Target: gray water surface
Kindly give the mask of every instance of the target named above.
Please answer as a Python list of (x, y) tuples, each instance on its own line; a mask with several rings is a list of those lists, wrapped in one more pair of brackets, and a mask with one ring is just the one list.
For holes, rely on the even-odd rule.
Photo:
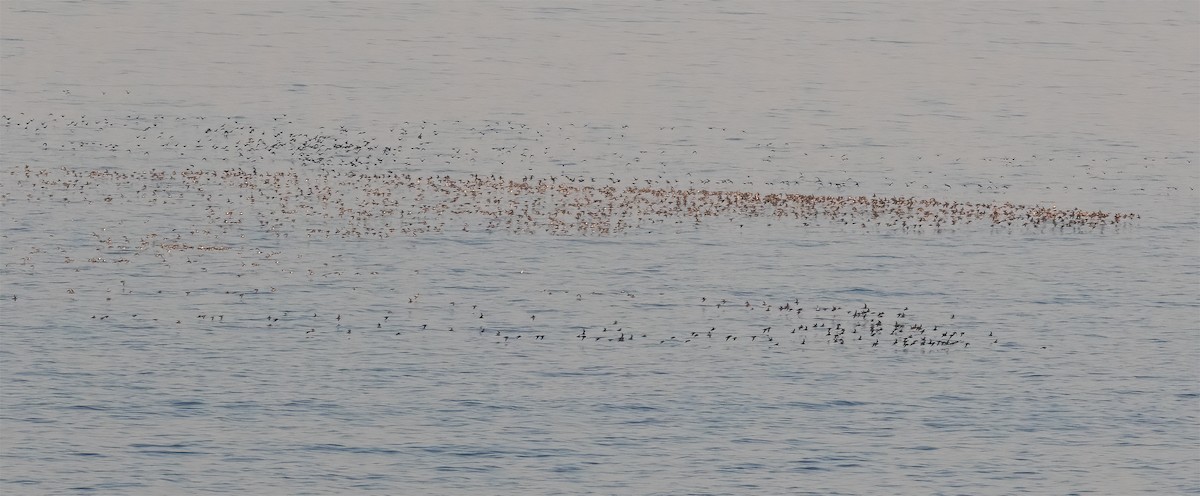
[[(1194, 2), (556, 3), (213, 2), (159, 3), (7, 1), (0, 5), (0, 297), (0, 492), (15, 494), (1063, 494), (1200, 493), (1200, 218), (1199, 10)], [(369, 188), (387, 174), (414, 178), (494, 176), (518, 182), (856, 197), (913, 198), (977, 204), (1020, 204), (1137, 215), (1097, 227), (971, 223), (920, 227), (724, 212), (706, 218), (636, 211), (620, 232), (555, 233), (548, 217), (495, 226), (477, 212), (438, 210), (450, 201), (406, 186), (372, 198)], [(909, 337), (957, 332), (953, 344), (893, 345), (896, 322)], [(578, 208), (536, 196), (517, 192), (517, 208)], [(852, 311), (882, 312), (882, 333), (871, 336)]]

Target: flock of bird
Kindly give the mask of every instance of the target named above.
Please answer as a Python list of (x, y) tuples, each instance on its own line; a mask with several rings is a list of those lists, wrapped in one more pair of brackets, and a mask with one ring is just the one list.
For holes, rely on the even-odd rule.
[[(415, 321), (404, 316), (416, 305), (426, 314), (429, 310), (418, 294), (407, 298), (409, 309), (398, 308), (369, 315), (347, 313), (280, 311), (256, 318), (248, 317), (245, 325), (284, 330), (302, 335), (307, 339), (342, 336), (353, 338), (355, 333), (389, 336), (407, 336), (431, 333), (451, 333), (470, 339), (474, 337), (505, 345), (531, 341), (574, 342), (591, 345), (612, 343), (654, 345), (759, 345), (769, 347), (792, 347), (843, 346), (931, 351), (970, 348), (967, 332), (955, 326), (953, 313), (936, 325), (910, 320), (908, 307), (898, 310), (880, 310), (865, 303), (848, 308), (838, 305), (802, 307), (799, 298), (781, 302), (712, 300), (705, 297), (687, 307), (709, 313), (708, 321), (689, 323), (690, 328), (656, 329), (617, 319), (592, 323), (537, 322), (537, 314), (530, 314), (525, 322), (518, 322), (509, 313), (498, 318), (484, 305), (449, 302), (441, 313), (465, 312), (465, 316), (434, 322)], [(226, 322), (226, 315), (205, 313), (194, 316), (197, 321)], [(1001, 344), (990, 330), (985, 338), (987, 346)]]
[[(605, 237), (664, 226), (687, 230), (703, 224), (739, 226), (753, 218), (785, 230), (825, 227), (923, 232), (977, 225), (998, 229), (1092, 230), (1132, 222), (1138, 215), (997, 201), (975, 202), (906, 195), (844, 194), (858, 181), (804, 176), (758, 183), (711, 177), (720, 164), (707, 162), (708, 175), (665, 171), (676, 160), (704, 160), (689, 143), (660, 143), (660, 148), (612, 145), (587, 152), (597, 137), (578, 134), (600, 130), (620, 142), (629, 127), (565, 126), (555, 138), (544, 138), (549, 129), (496, 121), (480, 124), (414, 122), (369, 133), (344, 127), (295, 130), (285, 115), (258, 127), (234, 118), (94, 117), (0, 115), (6, 138), (5, 169), (0, 172), (0, 204), (24, 203), (94, 212), (157, 211), (163, 216), (139, 234), (121, 235), (101, 228), (89, 234), (102, 252), (123, 254), (224, 252), (224, 256), (264, 262), (263, 238), (368, 240), (458, 231)], [(453, 331), (493, 339), (498, 343), (573, 340), (582, 342), (678, 345), (709, 342), (807, 346), (815, 344), (923, 349), (968, 348), (970, 341), (949, 319), (932, 325), (908, 320), (906, 311), (881, 311), (864, 304), (802, 306), (798, 299), (783, 302), (703, 300), (697, 304), (711, 312), (751, 311), (732, 322), (724, 318), (685, 329), (641, 329), (616, 319), (599, 323), (562, 322), (552, 325), (491, 314), (473, 304), (471, 320), (419, 322), (386, 314), (366, 325), (361, 316), (335, 314), (283, 311), (262, 317), (267, 326), (303, 330), (307, 337), (358, 332), (407, 333)], [(744, 133), (708, 128), (762, 161), (789, 160), (787, 143), (746, 143)], [(225, 313), (199, 313), (197, 319), (227, 322)], [(128, 256), (119, 259), (89, 258), (88, 262), (130, 262)], [(619, 173), (622, 165), (643, 173), (643, 177)], [(244, 316), (230, 315), (229, 322), (245, 322)]]
[(796, 226), (833, 225), (911, 230), (948, 228), (973, 223), (1007, 227), (1095, 228), (1130, 220), (1135, 215), (1007, 203), (975, 203), (906, 197), (840, 196), (727, 190), (681, 189), (647, 180), (626, 185), (614, 180), (597, 184), (590, 180), (472, 175), (462, 178), (389, 172), (366, 174), (325, 170), (312, 175), (292, 171), (270, 172), (241, 169), (164, 171), (119, 171), (107, 169), (25, 168), (9, 169), (9, 176), (18, 180), (28, 199), (41, 190), (60, 202), (140, 202), (154, 205), (187, 204), (204, 211), (209, 229), (252, 222), (255, 228), (283, 236), (385, 238), (396, 235), (415, 235), (454, 229), (566, 235), (610, 235), (657, 224), (699, 224), (712, 219), (732, 221), (758, 217), (794, 222)]
[[(312, 133), (250, 126), (233, 119), (181, 119), (173, 123), (162, 118), (120, 120), (55, 117), (41, 121), (24, 115), (0, 117), (8, 130), (41, 142), (40, 150), (80, 154), (87, 162), (38, 166), (9, 163), (9, 179), (19, 182), (4, 200), (44, 198), (59, 202), (141, 202), (149, 205), (183, 205), (205, 213), (205, 230), (249, 227), (285, 237), (375, 238), (461, 230), (608, 236), (656, 226), (692, 226), (715, 220), (737, 223), (756, 217), (795, 228), (837, 226), (902, 231), (947, 230), (970, 224), (1009, 228), (1095, 229), (1130, 222), (1138, 215), (997, 201), (971, 202), (908, 195), (822, 194), (740, 186), (729, 180), (689, 179), (685, 184), (678, 176), (622, 177), (615, 174), (599, 177), (573, 172), (588, 167), (585, 157), (554, 174), (511, 173), (522, 166), (555, 164), (555, 146), (537, 146), (543, 132), (513, 123), (454, 127), (455, 139), (446, 128), (424, 122), (389, 130), (390, 138), (372, 138), (362, 131), (320, 128)], [(440, 135), (452, 143), (460, 137), (502, 133), (502, 125), (516, 134), (494, 143), (489, 154), (465, 144), (434, 146), (434, 141)], [(611, 158), (640, 161), (651, 150)], [(846, 182), (827, 181), (832, 188), (843, 188)], [(826, 184), (819, 177), (810, 182), (820, 187)], [(419, 172), (445, 169), (448, 173)]]

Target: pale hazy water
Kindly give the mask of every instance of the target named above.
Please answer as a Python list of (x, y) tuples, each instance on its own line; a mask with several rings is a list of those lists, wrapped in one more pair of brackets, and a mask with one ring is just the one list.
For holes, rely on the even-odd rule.
[[(0, 204), (3, 210), (0, 318), (0, 490), (7, 494), (346, 493), (425, 494), (823, 494), (1200, 493), (1200, 224), (1196, 141), (1200, 133), (1200, 12), (1194, 2), (794, 3), (421, 4), (8, 2), (0, 6)], [(274, 226), (271, 198), (237, 198), (245, 189), (213, 185), (203, 194), (173, 181), (95, 181), (84, 188), (41, 188), (73, 171), (183, 172), (189, 168), (296, 172), (315, 181), (320, 167), (355, 173), (385, 172), (673, 181), (680, 187), (1052, 204), (1142, 215), (1132, 223), (1093, 230), (963, 227), (915, 231), (759, 218), (656, 224), (610, 236), (568, 236), (461, 228), (379, 239), (308, 236), (306, 229), (347, 229), (345, 219), (298, 215)], [(932, 351), (826, 342), (823, 332), (779, 333), (814, 320), (763, 311), (761, 303), (908, 310), (909, 320), (967, 332), (972, 346)], [(300, 161), (286, 142), (272, 160), (255, 141), (278, 133), (404, 143), (384, 164), (352, 164), (359, 151), (327, 150)], [(635, 333), (633, 342), (577, 341), (579, 326)], [(214, 226), (209, 208), (237, 210), (240, 224)], [(163, 249), (175, 239), (182, 244), (228, 247), (220, 251)], [(746, 342), (768, 325), (777, 342)], [(218, 139), (204, 130), (223, 125), (232, 133)], [(678, 343), (714, 326), (718, 335)]]

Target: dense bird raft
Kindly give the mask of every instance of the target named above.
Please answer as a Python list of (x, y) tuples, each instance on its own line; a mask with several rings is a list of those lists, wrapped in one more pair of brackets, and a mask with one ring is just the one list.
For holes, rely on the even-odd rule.
[[(950, 229), (970, 224), (1006, 227), (1092, 229), (1129, 222), (1138, 215), (1003, 202), (980, 203), (899, 196), (848, 196), (679, 187), (669, 181), (644, 179), (580, 178), (567, 176), (506, 178), (498, 175), (418, 176), (406, 173), (296, 169), (270, 172), (253, 169), (124, 171), (112, 169), (33, 168), (28, 166), (12, 168), (8, 175), (29, 200), (49, 194), (57, 202), (130, 202), (203, 208), (209, 224), (219, 226), (253, 225), (271, 232), (312, 236), (385, 237), (457, 230), (474, 230), (565, 235), (611, 235), (662, 224), (700, 224), (707, 220), (769, 218), (796, 226), (835, 225), (865, 228), (906, 230)], [(10, 193), (7, 202), (19, 198)]]
[[(746, 132), (716, 128), (636, 130), (627, 126), (555, 125), (535, 126), (510, 122), (410, 122), (366, 130), (296, 124), (284, 115), (254, 125), (241, 118), (31, 115), (0, 115), (0, 128), (13, 146), (6, 150), (8, 173), (0, 177), (0, 202), (50, 200), (59, 206), (79, 202), (164, 208), (204, 229), (257, 229), (284, 236), (382, 238), (462, 230), (567, 235), (614, 235), (638, 230), (760, 218), (776, 227), (832, 227), (923, 232), (982, 225), (1003, 229), (1091, 230), (1127, 223), (1137, 215), (1005, 202), (978, 202), (900, 194), (887, 183), (859, 188), (857, 180), (824, 182), (801, 171), (755, 184), (711, 177), (731, 161), (808, 160), (812, 157), (792, 143), (748, 143)], [(510, 172), (540, 170), (540, 174), (517, 176)], [(826, 187), (837, 188), (835, 194), (813, 194)], [(990, 182), (978, 190), (1008, 188)]]

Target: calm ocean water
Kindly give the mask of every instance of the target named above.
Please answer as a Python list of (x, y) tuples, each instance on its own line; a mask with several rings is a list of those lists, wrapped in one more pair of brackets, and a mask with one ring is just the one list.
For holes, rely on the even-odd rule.
[[(1200, 493), (1200, 157), (1200, 10), (1195, 2), (571, 3), (6, 2), (0, 8), (0, 492), (7, 494), (1177, 494)], [(730, 210), (692, 219), (674, 199), (629, 212), (623, 230), (560, 232), (549, 227), (605, 200), (471, 186), (435, 191), (443, 176), (565, 186), (727, 191), (1044, 205), (1141, 216), (1101, 227), (972, 223), (910, 228), (871, 218), (795, 218)], [(513, 206), (514, 214), (485, 215), (494, 205)]]

